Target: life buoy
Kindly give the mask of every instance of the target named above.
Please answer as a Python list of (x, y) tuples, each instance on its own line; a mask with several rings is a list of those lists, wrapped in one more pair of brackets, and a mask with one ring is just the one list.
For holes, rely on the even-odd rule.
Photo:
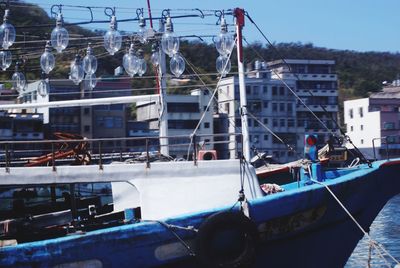
[(207, 267), (232, 268), (244, 268), (251, 267), (255, 260), (258, 241), (258, 232), (255, 224), (241, 212), (226, 211), (212, 214), (200, 226), (196, 239), (196, 255), (200, 261)]

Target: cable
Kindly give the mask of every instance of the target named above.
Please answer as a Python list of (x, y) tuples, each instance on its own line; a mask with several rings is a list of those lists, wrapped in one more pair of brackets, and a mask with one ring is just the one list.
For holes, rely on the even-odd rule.
[[(301, 80), (297, 74), (292, 72), (290, 66), (285, 60), (277, 49), (269, 40), (247, 12), (246, 11), (246, 16), (256, 28), (259, 32), (278, 55), (282, 61), (289, 69), (289, 71), (293, 73), (298, 81), (301, 83), (302, 80)], [(371, 163), (358, 148), (354, 144), (351, 140), (344, 132), (340, 127), (338, 123), (333, 117), (334, 116), (330, 115), (331, 119), (336, 125), (342, 135), (346, 137), (347, 141), (351, 144), (361, 158), (366, 163), (371, 167)], [(290, 90), (300, 101), (317, 119), (338, 141), (339, 139), (336, 134), (331, 131), (311, 110), (304, 102), (301, 98), (290, 89)], [(329, 115), (329, 113), (322, 104), (319, 105), (325, 113)], [(309, 90), (308, 91), (311, 96), (314, 96)], [(278, 77), (279, 78), (281, 77), (279, 76), (274, 72)]]

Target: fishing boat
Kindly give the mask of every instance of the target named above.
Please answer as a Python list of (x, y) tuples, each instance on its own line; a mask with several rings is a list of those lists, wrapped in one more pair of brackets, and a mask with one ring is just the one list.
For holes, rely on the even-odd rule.
[[(241, 33), (246, 12), (239, 8), (232, 11), (236, 19), (239, 78), (241, 99), (243, 154), (239, 159), (223, 160), (200, 160), (196, 157), (191, 161), (150, 162), (148, 150), (142, 163), (102, 163), (101, 140), (87, 139), (85, 143), (99, 143), (98, 161), (93, 165), (69, 166), (56, 166), (55, 151), (50, 156), (49, 166), (22, 167), (12, 167), (6, 158), (6, 165), (0, 174), (0, 185), (6, 188), (53, 187), (52, 211), (35, 215), (29, 214), (29, 208), (16, 202), (14, 218), (0, 222), (1, 229), (0, 267), (267, 267), (343, 267), (349, 256), (376, 216), (389, 199), (400, 192), (400, 181), (397, 177), (400, 171), (400, 159), (389, 159), (371, 162), (366, 160), (348, 168), (328, 168), (321, 164), (317, 156), (315, 137), (311, 135), (305, 137), (305, 159), (300, 167), (288, 166), (292, 175), (290, 182), (279, 185), (260, 183), (254, 167), (249, 163), (250, 157), (249, 139), (246, 127), (247, 120)], [(139, 95), (130, 97), (74, 101), (61, 101), (44, 104), (25, 104), (1, 105), (0, 109), (45, 106), (55, 107), (133, 102), (144, 100)], [(86, 202), (76, 194), (81, 184), (97, 184), (109, 184), (111, 188), (112, 206), (108, 207), (100, 201), (90, 200)], [(163, 125), (160, 129), (160, 146), (167, 146), (168, 136), (163, 136)], [(67, 194), (58, 197), (57, 190), (61, 185)], [(154, 94), (153, 99), (158, 100), (159, 96)], [(81, 142), (74, 140), (66, 142)]]

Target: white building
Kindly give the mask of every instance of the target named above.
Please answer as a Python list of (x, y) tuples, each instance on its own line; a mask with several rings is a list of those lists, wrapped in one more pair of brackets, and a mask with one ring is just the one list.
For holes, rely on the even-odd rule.
[[(191, 157), (192, 148), (189, 149), (190, 143), (189, 137), (197, 126), (203, 113), (206, 113), (196, 133), (197, 138), (196, 141), (204, 143), (203, 149), (214, 149), (214, 140), (213, 135), (214, 131), (213, 120), (213, 106), (211, 105), (210, 109), (206, 110), (207, 105), (211, 97), (211, 95), (207, 89), (199, 89), (191, 91), (191, 95), (166, 95), (166, 109), (168, 125), (168, 137), (177, 136), (174, 138), (169, 138), (169, 154), (174, 157), (179, 158), (187, 158), (190, 149), (189, 157)], [(154, 102), (139, 102), (136, 107), (137, 109), (137, 121), (145, 121), (149, 122), (149, 128), (154, 130), (159, 129), (159, 105)]]
[[(298, 99), (296, 104), (297, 122), (297, 126), (305, 128), (305, 132), (309, 134), (317, 134), (320, 145), (328, 140), (330, 133), (310, 112), (308, 108), (331, 130), (337, 131), (337, 127), (330, 118), (338, 119), (338, 101), (337, 78), (335, 71), (335, 61), (331, 60), (316, 60), (294, 59), (287, 59), (268, 62), (268, 66), (271, 70), (272, 78), (278, 80), (278, 76), (287, 81), (292, 81), (295, 83), (296, 93), (309, 108), (305, 107)], [(325, 107), (325, 112), (321, 106)]]
[[(266, 65), (256, 61), (255, 66), (255, 70), (248, 70), (248, 75), (245, 79), (247, 100), (250, 145), (255, 147), (260, 151), (265, 152), (271, 155), (277, 160), (281, 162), (286, 162), (299, 158), (294, 152), (288, 150), (287, 146), (277, 139), (261, 125), (264, 124), (281, 138), (288, 144), (294, 148), (296, 152), (301, 153), (303, 149), (303, 145), (304, 127), (297, 127), (296, 122), (296, 99), (284, 85), (282, 82), (276, 79), (271, 79), (269, 71), (266, 69)], [(241, 133), (241, 120), (239, 112), (239, 82), (237, 76), (222, 79), (218, 89), (218, 97), (219, 113), (227, 113), (228, 129), (228, 133)], [(230, 158), (235, 158), (235, 154), (241, 149), (240, 137), (233, 137), (232, 135), (229, 145)], [(295, 80), (288, 80), (287, 84), (295, 91)]]
[[(387, 157), (400, 157), (400, 151), (400, 87), (387, 87), (380, 92), (372, 94), (369, 98), (365, 98), (353, 100), (344, 101), (344, 118), (347, 129), (347, 134), (355, 145), (366, 155), (366, 157), (371, 159), (375, 157), (379, 159)], [(373, 141), (376, 148), (374, 156), (373, 145)]]

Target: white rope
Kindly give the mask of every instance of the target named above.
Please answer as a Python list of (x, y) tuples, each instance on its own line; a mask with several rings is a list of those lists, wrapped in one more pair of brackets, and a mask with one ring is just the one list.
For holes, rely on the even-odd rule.
[(388, 256), (398, 265), (400, 265), (400, 262), (395, 258), (380, 244), (376, 241), (372, 239), (372, 238), (362, 227), (354, 217), (347, 209), (344, 205), (333, 192), (326, 184), (313, 179), (310, 180), (320, 185), (324, 186), (327, 190), (338, 203), (342, 208), (348, 215), (365, 236), (369, 239), (370, 245), (374, 246), (377, 249), (378, 253), (381, 257), (386, 263), (388, 267), (392, 267), (391, 266), (383, 255), (382, 252), (386, 254)]

